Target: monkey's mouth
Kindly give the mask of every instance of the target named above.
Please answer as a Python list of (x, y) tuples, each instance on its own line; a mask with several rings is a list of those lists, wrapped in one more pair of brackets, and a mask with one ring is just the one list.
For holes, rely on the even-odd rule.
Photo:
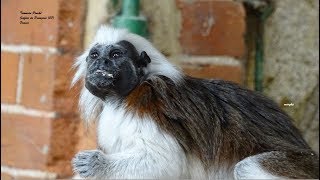
[(89, 73), (86, 77), (85, 79), (86, 83), (86, 87), (90, 90), (91, 89), (98, 90), (102, 90), (106, 89), (111, 85), (113, 85), (113, 82), (115, 79), (116, 74), (115, 73), (100, 69), (98, 69), (94, 71)]
[(98, 69), (95, 73), (94, 71), (94, 75), (99, 75), (100, 74), (104, 77), (110, 78), (114, 78), (114, 75), (110, 73), (105, 70), (102, 70)]

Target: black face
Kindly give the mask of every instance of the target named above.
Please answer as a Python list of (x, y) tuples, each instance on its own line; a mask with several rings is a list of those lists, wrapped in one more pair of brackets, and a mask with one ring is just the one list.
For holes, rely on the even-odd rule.
[(94, 95), (100, 98), (105, 99), (109, 95), (116, 95), (125, 96), (133, 89), (137, 86), (141, 79), (144, 75), (142, 69), (142, 68), (147, 66), (151, 61), (147, 54), (143, 51), (140, 55), (135, 48), (130, 42), (126, 41), (122, 41), (116, 44), (107, 46), (103, 45), (95, 45), (90, 51), (88, 56), (86, 60), (88, 65), (87, 68), (87, 73), (85, 79), (85, 85), (88, 90)]

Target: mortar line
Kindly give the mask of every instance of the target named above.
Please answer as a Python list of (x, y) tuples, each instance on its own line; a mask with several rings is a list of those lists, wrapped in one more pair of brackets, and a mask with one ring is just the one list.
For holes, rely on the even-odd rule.
[(56, 47), (44, 46), (36, 46), (25, 44), (21, 44), (17, 45), (1, 43), (1, 51), (5, 52), (20, 53), (32, 53), (49, 54), (56, 54), (58, 53), (58, 49)]
[(47, 111), (39, 110), (31, 108), (28, 108), (21, 105), (13, 104), (15, 105), (9, 104), (1, 103), (1, 113), (15, 114), (19, 115), (23, 115), (35, 117), (51, 118), (55, 118), (57, 115), (57, 113), (53, 111)]
[(55, 179), (57, 176), (57, 174), (55, 173), (43, 171), (32, 169), (23, 169), (11, 167), (3, 165), (1, 165), (1, 173), (5, 173), (15, 177), (23, 176), (26, 177), (30, 177), (46, 179)]
[(24, 63), (24, 58), (23, 54), (20, 54), (20, 59), (18, 69), (18, 75), (17, 84), (16, 99), (16, 103), (19, 104), (21, 103), (22, 89), (23, 83), (23, 79), (24, 67), (23, 69)]

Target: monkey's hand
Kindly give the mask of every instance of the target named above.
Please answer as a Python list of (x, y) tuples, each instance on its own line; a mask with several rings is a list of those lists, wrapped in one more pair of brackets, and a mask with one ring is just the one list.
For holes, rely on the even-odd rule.
[(106, 157), (102, 151), (98, 150), (85, 150), (87, 151), (82, 151), (75, 155), (75, 156), (72, 160), (73, 170), (74, 172), (79, 174), (82, 178), (95, 177), (99, 176), (104, 170), (106, 166), (107, 161)]

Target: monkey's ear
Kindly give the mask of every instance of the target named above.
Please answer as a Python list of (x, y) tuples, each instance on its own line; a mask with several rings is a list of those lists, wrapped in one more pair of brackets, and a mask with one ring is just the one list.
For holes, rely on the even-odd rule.
[(137, 63), (138, 67), (146, 67), (151, 61), (150, 57), (149, 57), (145, 51), (142, 51), (139, 58)]

